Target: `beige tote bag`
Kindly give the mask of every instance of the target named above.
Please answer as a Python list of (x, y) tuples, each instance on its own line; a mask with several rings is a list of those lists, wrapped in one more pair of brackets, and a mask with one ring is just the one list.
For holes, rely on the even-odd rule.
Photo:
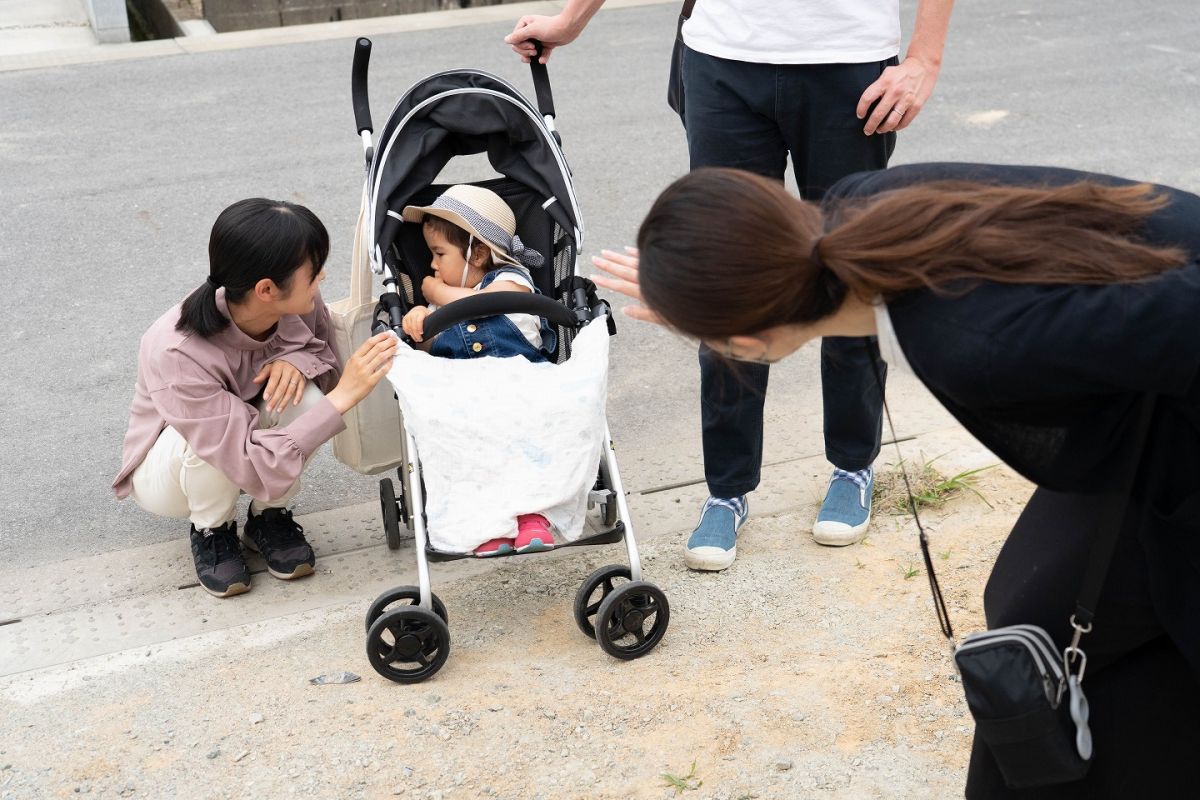
[[(342, 415), (347, 429), (333, 437), (333, 452), (336, 459), (356, 471), (365, 474), (376, 474), (395, 467), (403, 461), (403, 436), (400, 410), (391, 385), (387, 380), (380, 382), (369, 396)], [(355, 233), (351, 263), (350, 297), (328, 304), (334, 331), (334, 347), (343, 363), (370, 336), (377, 297), (371, 293), (372, 277), (367, 250), (366, 226), (369, 222), (365, 192)]]

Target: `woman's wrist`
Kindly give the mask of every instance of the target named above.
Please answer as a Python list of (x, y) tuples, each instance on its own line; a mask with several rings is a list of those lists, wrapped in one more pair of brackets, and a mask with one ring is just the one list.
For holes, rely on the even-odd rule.
[(358, 402), (353, 397), (350, 392), (339, 384), (326, 395), (326, 397), (334, 407), (340, 415), (343, 415)]

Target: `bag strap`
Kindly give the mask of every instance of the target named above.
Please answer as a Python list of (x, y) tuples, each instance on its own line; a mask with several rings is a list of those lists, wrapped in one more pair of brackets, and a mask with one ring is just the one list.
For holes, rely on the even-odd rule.
[(369, 303), (373, 296), (371, 290), (373, 274), (371, 270), (367, 246), (366, 226), (370, 223), (368, 216), (368, 198), (366, 189), (364, 188), (359, 215), (355, 230), (350, 265), (351, 270), (350, 281), (350, 298), (352, 307), (358, 307)]
[(1105, 496), (1101, 504), (1100, 526), (1089, 556), (1088, 564), (1071, 623), (1079, 633), (1076, 637), (1077, 646), (1078, 636), (1090, 631), (1095, 608), (1108, 570), (1119, 534), (1124, 525), (1134, 484), (1144, 451), (1145, 442), (1155, 406), (1155, 395), (1147, 394), (1141, 399), (1139, 415), (1134, 428), (1135, 440), (1133, 456), (1127, 462), (1125, 472), (1117, 489)]
[(879, 361), (878, 346), (877, 342), (867, 342), (866, 344), (891, 435), (897, 454), (902, 476), (909, 502), (919, 534), (919, 543), (928, 578), (935, 609), (941, 632), (953, 644), (953, 630), (949, 619), (948, 612), (935, 572), (929, 549), (928, 538), (920, 520), (917, 504), (912, 492), (911, 487), (887, 402)]
[(696, 2), (696, 0), (684, 0), (680, 14), (681, 20), (685, 20), (689, 19)]

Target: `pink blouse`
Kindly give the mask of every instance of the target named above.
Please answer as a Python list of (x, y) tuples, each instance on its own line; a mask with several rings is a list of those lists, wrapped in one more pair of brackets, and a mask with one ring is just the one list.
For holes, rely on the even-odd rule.
[[(138, 374), (123, 451), (123, 465), (112, 486), (119, 499), (129, 496), (132, 475), (168, 424), (175, 428), (199, 458), (217, 468), (251, 497), (265, 501), (283, 495), (298, 478), (307, 459), (325, 442), (345, 428), (342, 417), (326, 398), (287, 426), (262, 431), (258, 427), (259, 411), (253, 403), (265, 385), (252, 382), (262, 366), (278, 359), (290, 363), (327, 394), (337, 383), (342, 369), (331, 345), (332, 332), (329, 312), (318, 292), (313, 312), (302, 316), (288, 315), (279, 320), (274, 332), (265, 342), (253, 339), (233, 324), (209, 339), (174, 329), (180, 315), (180, 304), (173, 307), (150, 327), (140, 341)], [(216, 305), (222, 314), (229, 316), (223, 287), (216, 291)]]

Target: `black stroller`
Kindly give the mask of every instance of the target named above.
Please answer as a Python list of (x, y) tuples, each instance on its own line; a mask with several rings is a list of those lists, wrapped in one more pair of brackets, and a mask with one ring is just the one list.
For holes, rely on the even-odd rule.
[[(430, 253), (416, 225), (402, 225), (400, 211), (407, 205), (427, 205), (448, 187), (432, 183), (452, 157), (484, 153), (500, 177), (476, 182), (501, 196), (514, 211), (520, 240), (546, 255), (546, 265), (533, 276), (541, 295), (517, 292), (478, 293), (440, 308), (424, 320), (426, 339), (461, 322), (500, 314), (521, 313), (539, 315), (558, 330), (553, 360), (560, 365), (570, 358), (575, 333), (594, 320), (616, 333), (608, 303), (597, 298), (594, 283), (574, 274), (583, 229), (570, 174), (554, 124), (554, 108), (546, 67), (534, 61), (532, 69), (537, 108), (504, 80), (474, 69), (437, 73), (415, 84), (398, 100), (374, 145), (366, 84), (371, 41), (358, 38), (354, 57), (352, 92), (357, 128), (363, 142), (367, 166), (362, 231), (373, 269), (385, 286), (376, 309), (376, 330), (389, 328), (402, 336), (401, 319), (412, 306), (426, 303), (419, 287), (430, 271)], [(405, 429), (402, 436), (405, 449), (396, 484), (388, 477), (380, 481), (382, 516), (388, 547), (398, 549), (402, 524), (415, 538), (419, 586), (399, 586), (380, 595), (366, 612), (367, 654), (372, 666), (385, 678), (404, 683), (420, 682), (435, 674), (448, 659), (450, 642), (446, 607), (431, 590), (428, 563), (472, 556), (435, 550), (428, 542), (421, 463), (416, 439)], [(586, 487), (591, 533), (553, 548), (625, 542), (629, 564), (603, 566), (585, 579), (574, 600), (574, 618), (580, 630), (614, 658), (634, 659), (652, 650), (663, 637), (669, 622), (669, 604), (661, 589), (641, 579), (641, 564), (607, 424), (594, 486)]]

